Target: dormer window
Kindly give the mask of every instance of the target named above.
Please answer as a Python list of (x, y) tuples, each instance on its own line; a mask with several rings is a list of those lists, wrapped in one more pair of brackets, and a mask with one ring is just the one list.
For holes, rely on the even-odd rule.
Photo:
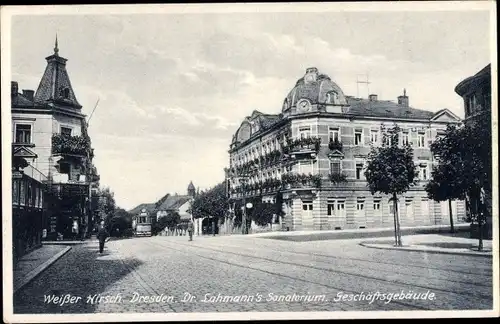
[(332, 91), (332, 92), (327, 93), (326, 98), (326, 104), (338, 104), (338, 95), (337, 93)]
[(67, 88), (62, 88), (60, 92), (60, 96), (65, 99), (69, 99), (69, 92), (70, 94), (69, 88), (65, 87)]

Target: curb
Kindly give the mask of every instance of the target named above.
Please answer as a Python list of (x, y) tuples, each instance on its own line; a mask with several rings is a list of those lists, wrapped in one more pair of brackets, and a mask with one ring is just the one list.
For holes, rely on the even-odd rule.
[(435, 250), (423, 249), (419, 249), (408, 247), (400, 247), (396, 248), (391, 246), (386, 246), (388, 247), (373, 244), (369, 243), (364, 243), (362, 242), (358, 244), (360, 245), (369, 248), (388, 250), (394, 250), (405, 251), (418, 252), (438, 254), (464, 255), (478, 257), (487, 257), (492, 258), (492, 254), (482, 254), (470, 252), (449, 251), (445, 250)]
[(45, 245), (75, 245), (84, 244), (88, 241), (42, 241), (42, 244)]
[(24, 286), (31, 281), (51, 265), (64, 255), (70, 250), (73, 248), (69, 246), (68, 245), (65, 249), (59, 252), (41, 265), (36, 268), (28, 273), (26, 276), (19, 280), (19, 284), (18, 284), (17, 288), (14, 288), (14, 293), (15, 293)]

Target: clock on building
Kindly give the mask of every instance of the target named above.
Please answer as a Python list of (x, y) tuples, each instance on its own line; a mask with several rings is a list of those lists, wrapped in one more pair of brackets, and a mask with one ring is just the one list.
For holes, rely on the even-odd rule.
[(301, 112), (306, 112), (310, 110), (310, 102), (304, 98), (297, 103), (297, 109)]

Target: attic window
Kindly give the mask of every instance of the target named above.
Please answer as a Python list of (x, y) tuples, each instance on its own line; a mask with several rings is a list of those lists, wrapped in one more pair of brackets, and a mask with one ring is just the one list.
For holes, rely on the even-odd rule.
[(61, 96), (65, 99), (69, 99), (69, 88), (63, 88), (61, 91)]

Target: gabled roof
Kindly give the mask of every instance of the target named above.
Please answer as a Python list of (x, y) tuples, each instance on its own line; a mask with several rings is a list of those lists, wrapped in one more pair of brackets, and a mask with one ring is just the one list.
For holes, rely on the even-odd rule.
[(129, 213), (133, 214), (137, 214), (141, 212), (142, 209), (146, 209), (149, 212), (153, 212), (155, 208), (155, 204), (153, 203), (143, 203), (139, 205), (130, 210)]
[(11, 106), (14, 107), (32, 107), (34, 106), (34, 102), (27, 98), (23, 95), (19, 93), (16, 94), (11, 96)]
[(347, 97), (348, 104), (350, 105), (349, 114), (367, 116), (390, 118), (420, 119), (431, 119), (435, 113), (429, 111), (407, 107), (391, 101), (378, 100), (372, 101), (365, 99)]
[(163, 201), (164, 202), (155, 209), (160, 210), (175, 210), (179, 208), (187, 202), (191, 200), (191, 196), (181, 195), (172, 195)]
[(58, 55), (57, 40), (56, 38), (56, 45), (54, 49), (54, 54), (46, 58), (47, 62), (46, 68), (34, 97), (35, 102), (43, 104), (56, 101), (62, 105), (65, 105), (80, 109), (81, 107), (76, 98), (66, 69), (66, 59)]

